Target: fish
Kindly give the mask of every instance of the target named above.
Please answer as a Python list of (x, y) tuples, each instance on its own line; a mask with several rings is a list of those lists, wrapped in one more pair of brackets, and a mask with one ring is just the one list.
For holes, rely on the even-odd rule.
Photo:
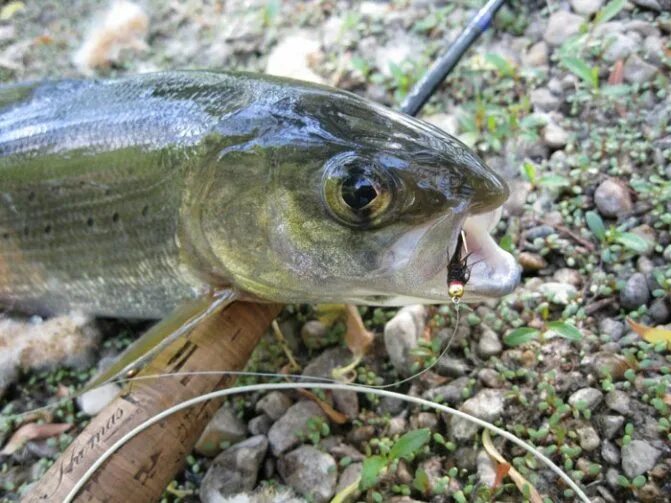
[(235, 300), (289, 303), (341, 303), (395, 306), (418, 303), (449, 303), (447, 267), (463, 231), (472, 264), (464, 302), (502, 296), (515, 290), (521, 270), (511, 255), (499, 247), (490, 234), (509, 192), (505, 181), (459, 140), (430, 124), (342, 90), (284, 78), (242, 72), (170, 71), (107, 79), (71, 79), (9, 84), (0, 87), (0, 304), (29, 312), (52, 313), (75, 311), (100, 316), (159, 320), (187, 303), (214, 294)]

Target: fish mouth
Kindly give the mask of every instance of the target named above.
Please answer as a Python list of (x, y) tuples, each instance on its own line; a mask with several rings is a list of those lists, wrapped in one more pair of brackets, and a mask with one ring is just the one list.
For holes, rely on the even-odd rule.
[[(461, 300), (465, 302), (475, 302), (501, 297), (510, 293), (518, 286), (521, 276), (521, 268), (512, 255), (498, 246), (490, 233), (501, 218), (501, 207), (488, 212), (467, 216), (460, 228), (465, 239), (463, 249), (458, 251), (456, 239), (450, 242), (451, 246), (443, 248), (445, 254), (438, 271), (420, 285), (416, 285), (407, 294), (391, 295), (380, 292), (367, 292), (353, 300), (358, 304), (398, 306), (413, 304), (440, 304), (455, 302), (448, 292), (448, 281), (447, 262), (456, 253), (461, 253), (462, 260), (467, 255), (466, 262), (470, 275), (464, 286), (464, 294)], [(425, 237), (434, 232), (441, 232), (440, 223), (438, 223), (423, 231)], [(437, 237), (434, 233), (431, 240)]]

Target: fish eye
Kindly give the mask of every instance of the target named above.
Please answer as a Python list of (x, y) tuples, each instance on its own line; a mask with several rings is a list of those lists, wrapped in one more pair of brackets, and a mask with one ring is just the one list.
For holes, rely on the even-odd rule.
[(329, 160), (325, 168), (322, 191), (323, 200), (330, 214), (338, 221), (346, 225), (357, 228), (369, 228), (381, 225), (386, 221), (397, 187), (397, 183), (392, 173), (381, 166), (373, 160), (364, 158), (351, 153), (346, 153), (337, 156)]

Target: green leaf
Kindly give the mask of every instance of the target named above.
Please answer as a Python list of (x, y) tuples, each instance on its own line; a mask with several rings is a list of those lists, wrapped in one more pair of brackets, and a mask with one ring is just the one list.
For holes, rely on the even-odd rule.
[(504, 57), (499, 54), (495, 53), (487, 53), (484, 58), (487, 62), (493, 66), (504, 76), (514, 76), (514, 68)]
[(527, 327), (521, 327), (513, 330), (505, 336), (503, 338), (503, 342), (508, 346), (518, 346), (529, 342), (535, 339), (539, 334), (539, 330), (533, 328)]
[(380, 473), (387, 465), (387, 461), (384, 457), (377, 455), (366, 458), (365, 460), (364, 460), (361, 473), (361, 479), (360, 484), (361, 490), (367, 490), (374, 486), (378, 482)]
[(606, 230), (603, 221), (599, 215), (599, 214), (593, 211), (588, 211), (585, 215), (585, 220), (587, 225), (592, 232), (599, 240), (604, 241), (606, 234)]
[(573, 341), (580, 341), (582, 338), (582, 333), (576, 327), (571, 324), (559, 321), (547, 323), (548, 328), (556, 333), (560, 336), (566, 339)]
[(616, 234), (615, 241), (629, 249), (635, 252), (640, 253), (644, 253), (648, 251), (650, 247), (650, 243), (642, 237), (632, 233), (628, 232), (621, 232)]
[(420, 468), (416, 471), (413, 483), (413, 487), (419, 491), (423, 493), (428, 493), (431, 488), (429, 478), (425, 470)]
[(553, 187), (557, 188), (561, 187), (570, 186), (570, 181), (566, 178), (560, 175), (543, 175), (538, 181), (539, 185), (547, 187)]
[(595, 81), (595, 74), (592, 67), (591, 67), (582, 59), (574, 57), (566, 57), (562, 59), (562, 63), (567, 67), (567, 69), (576, 75), (586, 83), (594, 88), (598, 87), (598, 73)]
[(424, 428), (417, 430), (411, 431), (401, 436), (396, 442), (389, 452), (389, 458), (393, 460), (402, 458), (407, 459), (416, 453), (429, 441), (431, 434), (429, 428)]
[(626, 4), (626, 0), (613, 0), (605, 5), (597, 14), (594, 21), (598, 24), (607, 22), (614, 17), (624, 8)]
[(536, 176), (537, 172), (535, 164), (528, 162), (524, 162), (522, 167), (524, 176), (528, 179), (527, 180), (533, 184), (535, 184), (536, 180)]

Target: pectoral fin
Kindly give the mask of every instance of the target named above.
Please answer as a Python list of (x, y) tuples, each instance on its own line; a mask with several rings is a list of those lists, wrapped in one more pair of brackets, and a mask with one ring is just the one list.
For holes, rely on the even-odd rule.
[(134, 374), (160, 351), (181, 336), (185, 336), (199, 323), (219, 312), (226, 306), (235, 300), (236, 294), (230, 290), (213, 295), (208, 295), (181, 305), (165, 318), (151, 328), (125, 350), (112, 365), (92, 379), (80, 393), (84, 393), (116, 378), (122, 378)]

